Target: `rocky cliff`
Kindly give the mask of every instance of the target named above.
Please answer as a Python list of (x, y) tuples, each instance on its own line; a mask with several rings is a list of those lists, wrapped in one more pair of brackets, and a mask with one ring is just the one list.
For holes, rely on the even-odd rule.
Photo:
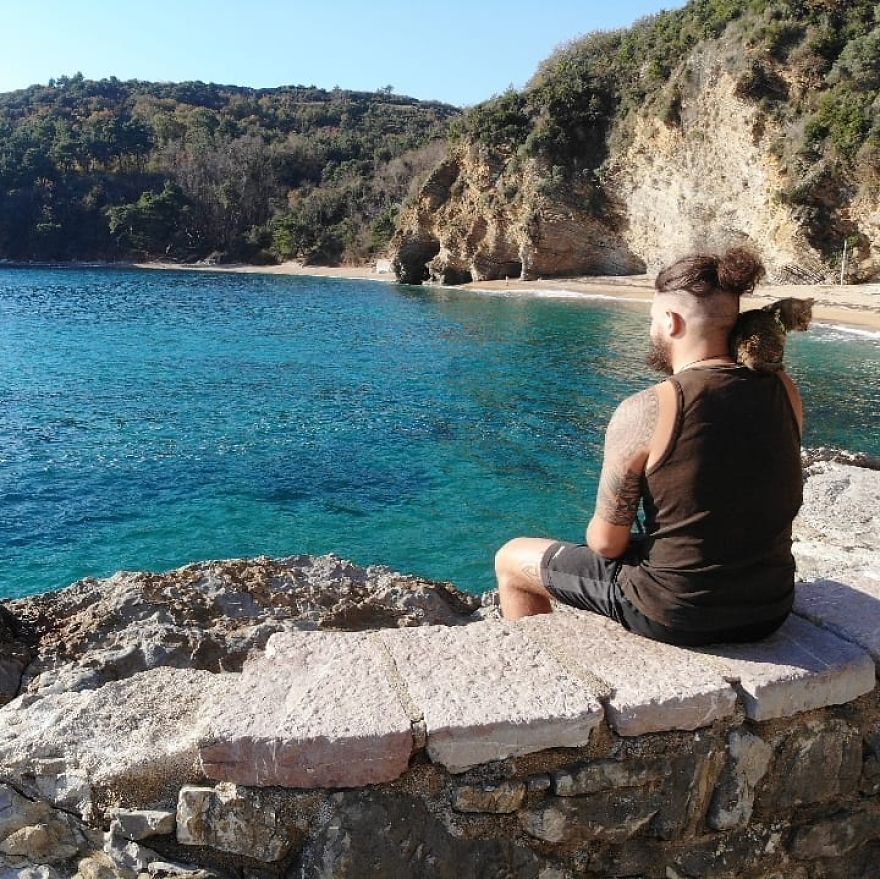
[(543, 165), (533, 160), (508, 166), (478, 144), (461, 144), (436, 168), (402, 218), (391, 245), (392, 264), (400, 281), (417, 284), (427, 280), (443, 284), (458, 284), (474, 281), (510, 278), (532, 279), (563, 274), (638, 274), (645, 271), (645, 263), (621, 235), (622, 221), (590, 208), (588, 192), (583, 192), (583, 205), (555, 199), (546, 181)]
[(401, 216), (392, 245), (392, 260), (401, 281), (450, 283), (497, 278), (652, 272), (685, 252), (749, 244), (762, 254), (774, 282), (802, 282), (839, 278), (843, 248), (847, 245), (846, 275), (850, 281), (872, 280), (880, 273), (880, 215), (877, 95), (876, 50), (880, 35), (875, 12), (865, 4), (727, 3), (724, 16), (707, 25), (706, 16), (719, 5), (697, 0), (682, 9), (639, 24), (632, 31), (587, 38), (557, 52), (521, 94), (508, 94), (472, 110), (460, 125), (449, 156)]

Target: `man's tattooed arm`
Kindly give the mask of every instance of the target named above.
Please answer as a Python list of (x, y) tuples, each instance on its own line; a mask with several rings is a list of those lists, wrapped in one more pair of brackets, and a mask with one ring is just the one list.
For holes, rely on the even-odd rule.
[(657, 425), (659, 408), (658, 394), (654, 388), (650, 388), (623, 401), (613, 415), (606, 432), (603, 463), (596, 506), (595, 515), (613, 525), (630, 526), (636, 517), (640, 500), (641, 479), (649, 453), (650, 443)]

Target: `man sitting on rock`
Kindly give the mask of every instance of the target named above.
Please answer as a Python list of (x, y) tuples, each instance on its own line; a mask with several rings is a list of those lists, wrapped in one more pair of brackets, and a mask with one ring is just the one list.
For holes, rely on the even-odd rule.
[[(767, 636), (783, 623), (793, 603), (795, 567), (791, 551), (791, 524), (802, 502), (800, 441), (804, 411), (797, 388), (786, 372), (758, 373), (735, 363), (729, 352), (729, 335), (738, 315), (740, 295), (751, 292), (765, 269), (750, 252), (735, 248), (721, 257), (693, 256), (678, 261), (658, 274), (651, 314), (649, 363), (671, 377), (622, 401), (608, 424), (596, 508), (586, 532), (586, 545), (536, 538), (517, 538), (502, 546), (495, 560), (503, 616), (511, 620), (552, 611), (551, 599), (612, 618), (629, 630), (659, 641), (692, 646), (720, 641), (751, 641)], [(631, 534), (641, 500), (645, 513), (645, 535)]]

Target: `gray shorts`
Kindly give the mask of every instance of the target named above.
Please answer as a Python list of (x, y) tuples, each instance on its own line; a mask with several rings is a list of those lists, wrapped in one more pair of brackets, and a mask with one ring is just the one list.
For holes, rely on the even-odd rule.
[(636, 545), (620, 559), (608, 559), (595, 553), (587, 545), (557, 541), (550, 545), (543, 555), (540, 566), (541, 582), (551, 595), (561, 603), (599, 614), (614, 620), (626, 629), (651, 639), (681, 646), (697, 646), (721, 642), (746, 642), (760, 640), (775, 631), (786, 618), (713, 632), (698, 632), (678, 631), (659, 624), (642, 613), (626, 598), (618, 582), (619, 573), (625, 565), (638, 563), (638, 554)]

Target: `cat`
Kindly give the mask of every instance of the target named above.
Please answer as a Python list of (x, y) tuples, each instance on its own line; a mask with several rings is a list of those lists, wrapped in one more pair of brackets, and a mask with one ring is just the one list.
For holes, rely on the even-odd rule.
[(731, 334), (731, 354), (735, 360), (758, 372), (775, 372), (782, 369), (786, 335), (787, 331), (804, 331), (810, 326), (814, 299), (785, 298), (774, 302), (760, 309), (747, 311), (740, 314)]

